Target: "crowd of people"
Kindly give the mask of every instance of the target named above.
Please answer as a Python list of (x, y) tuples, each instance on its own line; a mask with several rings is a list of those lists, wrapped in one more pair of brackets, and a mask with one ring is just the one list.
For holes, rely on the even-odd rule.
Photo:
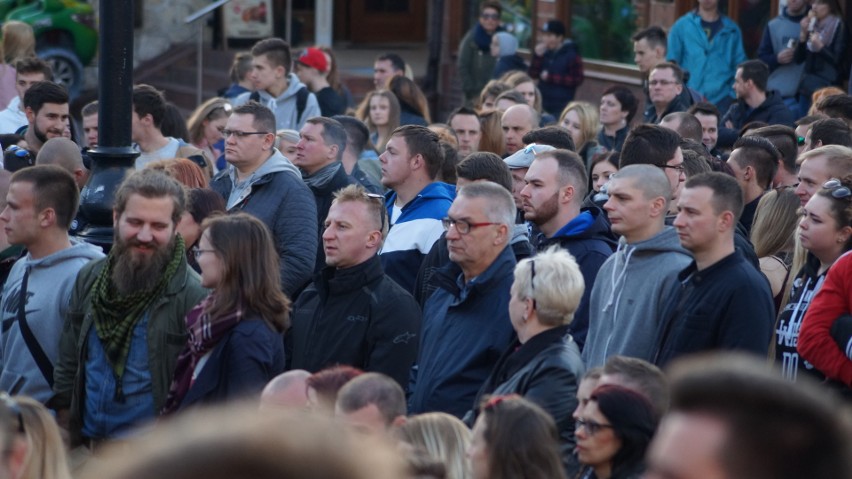
[[(13, 70), (17, 95), (0, 96), (0, 140), (6, 148), (0, 180), (0, 391), (0, 476), (14, 478), (135, 477), (324, 477), (539, 478), (852, 477), (852, 121), (852, 93), (841, 90), (847, 32), (835, 0), (793, 0), (768, 24), (757, 59), (746, 59), (738, 26), (718, 10), (717, 0), (702, 0), (668, 30), (652, 26), (633, 35), (635, 59), (643, 78), (644, 101), (622, 84), (605, 87), (598, 106), (573, 99), (583, 79), (582, 57), (560, 20), (545, 23), (527, 64), (516, 39), (501, 27), (501, 3), (482, 1), (478, 21), (459, 46), (459, 73), (465, 100), (440, 124), (402, 56), (384, 53), (374, 60), (374, 87), (357, 106), (340, 78), (333, 49), (317, 46), (294, 53), (286, 41), (267, 37), (233, 59), (232, 84), (197, 107), (187, 120), (154, 86), (133, 86), (131, 140), (140, 155), (114, 194), (112, 246), (107, 252), (76, 238), (94, 219), (78, 204), (88, 194), (89, 150), (98, 147), (98, 103), (82, 108), (82, 132), (70, 121), (68, 93), (53, 81), (50, 67), (24, 47), (1, 70)], [(28, 40), (10, 21), (3, 26), (3, 47)]]

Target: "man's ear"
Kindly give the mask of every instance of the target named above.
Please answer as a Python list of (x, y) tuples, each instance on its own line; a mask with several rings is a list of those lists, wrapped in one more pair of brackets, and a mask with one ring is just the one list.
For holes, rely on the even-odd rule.
[(34, 123), (36, 114), (35, 113), (32, 109), (31, 107), (25, 107), (25, 114), (27, 119), (29, 123)]

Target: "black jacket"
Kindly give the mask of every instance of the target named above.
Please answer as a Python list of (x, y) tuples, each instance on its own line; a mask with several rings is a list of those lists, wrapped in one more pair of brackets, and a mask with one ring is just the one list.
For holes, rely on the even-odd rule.
[(690, 97), (680, 94), (671, 101), (661, 116), (657, 116), (655, 107), (652, 102), (645, 110), (644, 113), (644, 123), (659, 124), (665, 116), (670, 113), (686, 111), (690, 106), (690, 102), (689, 104)]
[(764, 276), (747, 262), (739, 252), (735, 252), (703, 270), (698, 272), (695, 261), (678, 275), (682, 287), (670, 303), (669, 311), (664, 313), (658, 337), (654, 363), (661, 366), (680, 356), (710, 350), (742, 350), (765, 357), (771, 340), (774, 323), (775, 310), (768, 282)]
[(293, 307), (292, 325), (287, 334), (292, 369), (303, 369), (314, 372), (336, 364), (347, 364), (364, 370), (383, 373), (397, 380), (403, 388), (407, 385), (409, 371), (416, 358), (419, 342), (421, 311), (411, 295), (384, 273), (378, 255), (363, 263), (347, 269), (325, 268), (310, 286), (303, 291)]
[[(733, 103), (720, 121), (719, 137), (717, 144), (720, 148), (731, 148), (739, 135), (739, 131), (744, 125), (756, 121), (764, 122), (770, 125), (778, 124), (793, 127), (795, 118), (792, 112), (785, 104), (779, 95), (770, 90), (764, 102), (754, 109), (750, 109), (744, 101), (740, 100)], [(732, 128), (723, 127), (729, 120), (733, 124)]]
[(334, 175), (325, 183), (321, 185), (309, 185), (315, 199), (317, 210), (318, 240), (318, 245), (315, 268), (315, 272), (318, 272), (326, 266), (323, 246), (322, 235), (325, 229), (325, 221), (327, 217), (334, 198), (334, 193), (343, 188), (351, 184), (357, 184), (357, 181), (349, 176), (346, 172), (342, 164), (338, 162), (338, 168)]

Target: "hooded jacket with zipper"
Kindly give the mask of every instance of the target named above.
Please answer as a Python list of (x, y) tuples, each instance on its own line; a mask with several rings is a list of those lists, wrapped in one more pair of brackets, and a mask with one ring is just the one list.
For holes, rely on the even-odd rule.
[(3, 288), (0, 316), (2, 320), (2, 333), (0, 337), (0, 358), (2, 369), (0, 373), (0, 389), (12, 395), (27, 395), (43, 403), (48, 401), (52, 395), (51, 386), (42, 373), (22, 334), (18, 314), (21, 301), (23, 275), (28, 274), (26, 297), (24, 304), (26, 321), (38, 344), (52, 365), (56, 364), (59, 352), (59, 341), (71, 294), (78, 272), (90, 261), (104, 256), (99, 247), (71, 238), (71, 246), (39, 259), (33, 259), (29, 253), (15, 263)]
[(315, 276), (315, 281), (300, 295), (293, 308), (292, 325), (287, 334), (292, 369), (303, 369), (314, 372), (336, 364), (347, 364), (366, 371), (383, 373), (393, 378), (404, 388), (407, 384), (411, 367), (416, 359), (421, 325), (421, 310), (412, 297), (383, 272), (378, 255), (362, 263), (345, 269), (327, 267)]
[(612, 235), (609, 224), (602, 211), (595, 207), (590, 208), (582, 208), (580, 214), (550, 238), (544, 238), (540, 234), (540, 240), (537, 245), (537, 250), (542, 251), (553, 245), (557, 245), (561, 248), (566, 250), (574, 257), (578, 264), (586, 286), (570, 328), (570, 332), (574, 340), (582, 350), (584, 346), (589, 326), (589, 311), (592, 286), (595, 282), (599, 271), (603, 264), (613, 253), (617, 244)]
[[(291, 129), (299, 131), (307, 119), (321, 115), (318, 101), (313, 93), (308, 93), (305, 109), (299, 117), (297, 109), (297, 93), (302, 88), (307, 88), (294, 73), (288, 73), (288, 86), (279, 96), (274, 97), (265, 90), (259, 91), (260, 103), (270, 109), (274, 113), (276, 120), (276, 129)], [(253, 92), (247, 92), (238, 96), (234, 101), (235, 107), (248, 102)]]
[(619, 240), (617, 252), (608, 258), (600, 270), (591, 292), (589, 331), (583, 351), (584, 362), (589, 367), (603, 366), (607, 358), (614, 355), (621, 355), (650, 361), (653, 355), (660, 318), (659, 313), (664, 310), (673, 295), (679, 287), (678, 274), (691, 263), (692, 257), (681, 245), (674, 227), (665, 227), (661, 232), (649, 239), (628, 245), (623, 237)]
[(318, 240), (317, 231), (317, 207), (312, 193), (304, 183), (298, 169), (275, 148), (272, 155), (248, 178), (237, 185), (235, 168), (231, 166), (219, 173), (212, 181), (210, 187), (225, 198), (229, 212), (243, 211), (257, 217), (267, 225), (272, 233), (280, 260), (280, 272), (282, 289), (289, 297), (293, 297), (310, 282), (315, 266)]

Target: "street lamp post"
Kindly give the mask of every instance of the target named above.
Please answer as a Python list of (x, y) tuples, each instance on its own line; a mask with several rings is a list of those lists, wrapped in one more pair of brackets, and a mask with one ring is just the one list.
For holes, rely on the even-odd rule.
[(82, 216), (89, 222), (78, 235), (89, 242), (108, 247), (113, 243), (113, 223), (112, 213), (115, 191), (129, 170), (134, 168), (135, 158), (140, 154), (131, 147), (131, 121), (132, 115), (134, 8), (134, 0), (100, 0), (99, 5), (99, 21), (100, 41), (98, 83), (99, 116), (98, 121), (99, 135), (98, 146), (89, 152), (92, 159), (92, 169), (89, 180), (81, 192), (80, 207)]

